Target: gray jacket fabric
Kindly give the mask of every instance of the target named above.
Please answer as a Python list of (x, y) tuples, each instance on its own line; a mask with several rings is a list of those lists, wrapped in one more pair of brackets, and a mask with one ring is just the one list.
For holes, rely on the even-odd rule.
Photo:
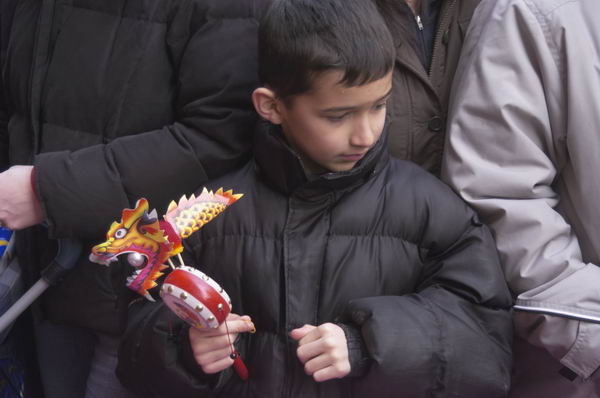
[[(545, 397), (600, 397), (600, 372), (594, 373), (600, 365), (600, 179), (600, 28), (597, 21), (600, 11), (598, 0), (485, 0), (476, 11), (470, 25), (453, 89), (453, 98), (450, 109), (450, 129), (444, 161), (443, 177), (476, 209), (493, 230), (509, 284), (517, 298), (515, 320), (517, 335), (530, 343), (521, 342), (515, 354), (516, 378), (514, 396)], [(564, 365), (580, 376), (572, 382), (557, 373)]]

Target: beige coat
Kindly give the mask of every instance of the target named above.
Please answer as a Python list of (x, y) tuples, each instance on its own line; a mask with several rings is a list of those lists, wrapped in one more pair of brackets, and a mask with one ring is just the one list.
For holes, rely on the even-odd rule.
[[(516, 345), (515, 364), (514, 397), (600, 397), (600, 372), (594, 373), (600, 365), (600, 202), (600, 25), (597, 20), (600, 15), (600, 3), (596, 0), (484, 0), (473, 17), (455, 82), (443, 176), (478, 211), (494, 232), (508, 282), (517, 299), (515, 321), (517, 335), (523, 339)], [(580, 376), (572, 383), (557, 373), (564, 365)]]

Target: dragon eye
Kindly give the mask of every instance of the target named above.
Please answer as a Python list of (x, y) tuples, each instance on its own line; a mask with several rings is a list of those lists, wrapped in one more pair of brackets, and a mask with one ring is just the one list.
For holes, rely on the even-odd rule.
[(123, 228), (119, 229), (114, 233), (115, 238), (120, 239), (124, 237), (127, 233), (127, 229)]

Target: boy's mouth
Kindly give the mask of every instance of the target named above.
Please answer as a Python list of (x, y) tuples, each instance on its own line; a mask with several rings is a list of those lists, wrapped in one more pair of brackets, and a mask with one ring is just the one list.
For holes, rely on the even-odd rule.
[(357, 161), (361, 159), (365, 156), (366, 152), (365, 150), (365, 152), (352, 154), (345, 154), (341, 155), (342, 158), (347, 161)]

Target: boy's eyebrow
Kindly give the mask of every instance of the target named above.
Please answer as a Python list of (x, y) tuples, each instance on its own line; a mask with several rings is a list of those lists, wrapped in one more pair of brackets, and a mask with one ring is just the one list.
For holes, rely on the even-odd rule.
[[(324, 113), (331, 113), (354, 110), (358, 108), (361, 106), (349, 106), (347, 107), (340, 107), (328, 108), (321, 111)], [(391, 88), (387, 93), (380, 98), (373, 102), (377, 103), (381, 101), (385, 100), (389, 98), (392, 92)]]

